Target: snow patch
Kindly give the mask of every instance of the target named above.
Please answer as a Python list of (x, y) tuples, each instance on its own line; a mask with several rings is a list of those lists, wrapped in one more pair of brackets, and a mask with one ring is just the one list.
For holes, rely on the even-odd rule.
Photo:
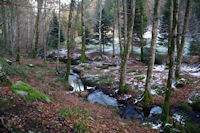
[(172, 116), (173, 119), (181, 123), (181, 124), (185, 124), (185, 120), (183, 116), (177, 113), (174, 113)]
[(151, 125), (152, 129), (158, 129), (156, 130), (161, 129), (162, 124), (160, 123), (146, 122), (141, 125)]

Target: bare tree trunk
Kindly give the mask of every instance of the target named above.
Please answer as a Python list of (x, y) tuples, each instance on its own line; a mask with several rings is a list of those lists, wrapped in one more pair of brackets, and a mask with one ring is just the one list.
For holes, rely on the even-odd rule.
[(124, 47), (127, 47), (125, 45), (127, 45), (127, 24), (128, 26), (127, 21), (127, 1), (125, 0), (123, 0), (123, 5), (124, 13)]
[(99, 18), (100, 16), (99, 21), (99, 40), (100, 52), (101, 58), (103, 54), (102, 41), (102, 35), (101, 31), (102, 25), (102, 10), (103, 12), (102, 4), (102, 0), (99, 0)]
[(179, 0), (178, 9), (177, 8), (178, 12), (177, 23), (177, 35), (176, 42), (177, 54), (177, 56), (180, 48), (180, 22), (181, 24), (180, 19), (181, 15), (180, 4), (181, 1)]
[(141, 48), (141, 61), (142, 63), (144, 61), (143, 56), (144, 58), (143, 54), (144, 56), (143, 52), (144, 53), (143, 49), (144, 41), (143, 35), (144, 33), (144, 2), (145, 1), (141, 0), (140, 5), (140, 21), (141, 19), (140, 28), (140, 34)]
[(81, 9), (81, 21), (82, 25), (81, 29), (82, 35), (82, 43), (81, 58), (81, 62), (84, 63), (86, 62), (86, 57), (85, 52), (86, 46), (85, 31), (85, 25), (84, 10), (84, 0), (82, 0)]
[(36, 30), (35, 41), (35, 48), (33, 57), (36, 58), (37, 54), (38, 47), (39, 41), (39, 23), (40, 19), (41, 5), (41, 1), (39, 0), (37, 0), (37, 5), (38, 3), (37, 9), (38, 7), (37, 13), (36, 24), (36, 28), (35, 26)]
[[(47, 46), (47, 37), (48, 35), (46, 31), (44, 37), (44, 43), (43, 41), (44, 47), (44, 62), (46, 62)], [(45, 10), (44, 8), (45, 21), (44, 22), (44, 26), (46, 30), (47, 28), (46, 20), (47, 22), (46, 18), (46, 16), (47, 12), (46, 9)], [(45, 0), (44, 7), (45, 9), (47, 4), (47, 1)]]
[[(14, 16), (13, 7), (10, 7), (11, 13), (11, 17), (10, 21), (11, 25), (10, 24), (11, 32), (11, 40), (10, 45), (11, 47), (10, 46), (11, 52), (11, 54), (14, 55), (14, 49), (13, 51), (14, 43), (14, 23), (13, 25)], [(11, 2), (12, 2), (12, 1), (11, 0)]]
[(20, 15), (18, 7), (16, 7), (16, 11), (17, 15), (16, 13), (17, 23), (17, 51), (16, 62), (20, 63), (20, 22), (19, 21)]
[[(170, 53), (170, 51), (169, 51), (171, 43), (172, 35), (172, 30), (173, 22), (172, 24), (173, 18), (173, 5), (170, 5), (169, 9), (170, 13), (169, 24), (169, 28), (168, 41), (168, 56)], [(169, 0), (171, 1), (169, 2), (173, 4), (172, 1), (173, 0)]]
[(145, 105), (150, 105), (152, 103), (151, 90), (151, 83), (153, 70), (154, 66), (156, 50), (157, 33), (158, 31), (158, 24), (160, 13), (160, 0), (155, 0), (154, 13), (153, 26), (152, 33), (151, 50), (151, 57), (150, 57), (148, 66), (146, 82), (145, 86), (145, 90), (144, 97), (142, 101), (142, 104)]
[[(134, 24), (135, 14), (135, 4), (136, 0), (133, 0), (132, 3), (131, 16), (131, 20), (130, 24), (128, 28), (128, 32), (129, 34), (127, 43), (124, 48), (124, 52), (123, 57), (121, 63), (120, 79), (120, 83), (119, 90), (122, 94), (123, 93), (127, 90), (125, 90), (126, 76), (127, 62), (128, 62), (130, 50), (129, 50), (131, 45), (132, 39), (133, 35), (132, 37)], [(124, 19), (127, 19), (127, 17), (124, 17)], [(124, 22), (127, 22), (127, 20), (124, 20)], [(126, 12), (124, 15), (126, 16)], [(126, 2), (125, 0), (124, 2)]]
[(68, 58), (67, 62), (67, 66), (66, 79), (67, 83), (69, 80), (69, 76), (71, 67), (71, 63), (70, 50), (71, 46), (70, 39), (71, 26), (72, 22), (72, 14), (75, 2), (74, 0), (71, 0), (70, 7), (70, 11), (68, 21), (67, 37), (67, 60)]
[(117, 0), (117, 15), (118, 29), (119, 42), (120, 48), (120, 56), (122, 59), (123, 49), (122, 45), (121, 32), (121, 26), (120, 17), (121, 19), (120, 10), (120, 0)]
[(59, 1), (59, 9), (58, 22), (58, 46), (57, 51), (58, 49), (57, 54), (56, 66), (56, 70), (59, 71), (59, 65), (60, 51), (60, 0)]
[(7, 23), (6, 20), (5, 9), (4, 5), (1, 5), (2, 16), (3, 20), (3, 32), (4, 46), (8, 47), (7, 46), (7, 25), (6, 27)]
[(189, 21), (190, 8), (191, 4), (191, 0), (187, 0), (187, 5), (185, 13), (184, 23), (182, 36), (181, 40), (181, 44), (179, 50), (178, 49), (177, 61), (176, 70), (175, 74), (177, 78), (180, 77), (181, 65), (183, 53), (185, 41), (185, 36), (186, 34)]
[[(114, 15), (113, 20), (113, 40), (112, 44), (113, 50), (113, 56), (112, 56), (114, 59), (115, 55), (115, 25), (116, 15), (115, 14), (116, 10), (114, 10), (114, 14), (112, 15)], [(116, 3), (114, 2), (113, 0), (114, 4)], [(115, 7), (117, 6), (113, 6)], [(116, 9), (117, 8), (115, 8), (115, 9)]]
[(170, 48), (169, 51), (170, 54), (169, 61), (170, 59), (169, 70), (167, 84), (167, 88), (166, 92), (165, 99), (163, 107), (163, 111), (161, 117), (161, 119), (163, 123), (164, 124), (168, 122), (169, 110), (170, 103), (168, 102), (170, 102), (170, 98), (172, 86), (172, 82), (174, 71), (174, 66), (175, 58), (174, 53), (176, 40), (177, 30), (177, 23), (178, 3), (179, 3), (178, 0), (173, 0), (170, 2), (174, 2), (170, 4), (172, 5), (173, 3), (173, 9), (172, 7), (173, 13), (173, 18), (171, 22), (169, 22), (173, 24), (171, 36), (173, 38), (169, 39), (171, 40), (170, 44), (171, 44), (169, 48)]

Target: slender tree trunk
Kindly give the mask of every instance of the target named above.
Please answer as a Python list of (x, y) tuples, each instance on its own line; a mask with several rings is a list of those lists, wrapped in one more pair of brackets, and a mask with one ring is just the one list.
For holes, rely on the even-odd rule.
[(174, 68), (175, 56), (174, 57), (175, 51), (174, 53), (176, 40), (177, 30), (177, 23), (178, 3), (179, 3), (178, 0), (172, 0), (174, 1), (170, 1), (173, 2), (173, 18), (171, 22), (173, 25), (172, 29), (171, 32), (172, 30), (172, 35), (170, 40), (171, 40), (169, 52), (170, 54), (169, 61), (170, 59), (169, 70), (167, 84), (167, 88), (166, 92), (165, 99), (163, 107), (163, 111), (161, 117), (161, 119), (163, 123), (164, 124), (168, 122), (169, 110), (170, 102), (170, 98), (172, 86), (172, 81), (174, 72)]
[[(113, 50), (113, 56), (112, 56), (114, 59), (115, 55), (115, 23), (116, 17), (115, 13), (116, 11), (114, 9), (114, 13), (113, 16), (114, 14), (113, 21), (113, 40), (112, 44)], [(114, 2), (113, 0), (114, 4), (116, 3)]]
[[(170, 13), (169, 24), (169, 28), (168, 41), (168, 56), (170, 53), (170, 51), (169, 51), (171, 43), (172, 35), (172, 30), (173, 22), (172, 24), (173, 18), (173, 5), (172, 0), (170, 0), (170, 5), (169, 9)], [(171, 3), (172, 3), (172, 4), (171, 5)]]
[[(44, 37), (44, 43), (43, 41), (44, 47), (44, 62), (46, 62), (47, 46), (47, 37), (48, 35), (46, 31)], [(47, 22), (46, 17), (47, 12), (46, 9), (45, 9), (44, 10), (45, 19), (44, 26), (46, 30), (47, 28), (46, 20)], [(44, 7), (44, 8), (46, 8), (47, 2), (46, 0), (45, 0)]]
[(100, 52), (101, 58), (103, 54), (102, 41), (102, 31), (101, 33), (102, 29), (101, 31), (102, 25), (102, 10), (103, 12), (102, 4), (102, 0), (99, 0), (99, 18), (100, 16), (99, 21), (99, 40)]
[(39, 41), (39, 25), (40, 19), (41, 5), (41, 1), (39, 0), (37, 0), (37, 5), (38, 3), (37, 9), (38, 7), (37, 13), (36, 24), (36, 28), (35, 26), (36, 30), (35, 33), (36, 31), (35, 40), (35, 48), (33, 57), (36, 58), (37, 54), (38, 47)]
[(30, 13), (27, 18), (27, 39), (26, 50), (28, 54), (28, 46), (30, 42), (30, 27), (29, 29), (30, 21)]
[(143, 35), (144, 33), (144, 4), (143, 0), (141, 0), (140, 5), (140, 21), (141, 19), (140, 28), (140, 34), (141, 48), (141, 61), (142, 63), (144, 61), (143, 56), (144, 58), (143, 54), (144, 56), (143, 52), (144, 53), (143, 49), (144, 41)]
[(152, 103), (151, 92), (150, 94), (151, 90), (151, 83), (153, 70), (154, 66), (156, 50), (157, 33), (158, 31), (158, 24), (160, 13), (160, 0), (155, 0), (154, 13), (152, 34), (151, 49), (151, 57), (150, 57), (148, 66), (146, 82), (145, 86), (145, 90), (144, 97), (142, 101), (142, 104), (145, 105), (150, 105)]
[(81, 61), (82, 63), (86, 63), (86, 57), (85, 53), (86, 45), (85, 30), (85, 25), (84, 10), (84, 0), (82, 0), (81, 7), (81, 21), (82, 25), (81, 29), (82, 39), (82, 44), (81, 57)]
[(186, 34), (189, 21), (190, 8), (191, 4), (191, 0), (187, 0), (187, 5), (185, 13), (184, 23), (182, 36), (181, 40), (181, 44), (178, 51), (177, 59), (176, 72), (175, 71), (176, 78), (179, 78), (180, 77), (181, 65), (183, 53), (185, 41), (185, 36)]
[[(13, 49), (14, 45), (14, 23), (13, 25), (14, 16), (13, 7), (10, 7), (11, 13), (10, 24), (11, 22), (11, 40), (10, 44), (11, 48), (10, 46), (11, 52), (11, 54), (14, 55), (14, 47)], [(12, 2), (12, 1), (11, 0), (11, 2)]]
[[(133, 35), (132, 37), (134, 24), (135, 14), (135, 1), (137, 0), (133, 0), (132, 2), (131, 15), (131, 20), (130, 24), (128, 28), (128, 32), (129, 34), (127, 43), (124, 48), (124, 52), (121, 65), (120, 78), (120, 83), (119, 90), (122, 94), (125, 90), (126, 76), (127, 63), (129, 58), (130, 49), (129, 51), (131, 45), (132, 39)], [(127, 19), (127, 17), (123, 17), (126, 19)], [(127, 20), (123, 21), (126, 22), (127, 22)], [(127, 13), (123, 14), (126, 15), (126, 14)]]
[(121, 35), (122, 37), (121, 32), (121, 24), (120, 19), (121, 21), (120, 17), (121, 19), (120, 10), (120, 0), (117, 0), (117, 16), (118, 30), (119, 41), (120, 49), (120, 56), (122, 59), (123, 51), (122, 42)]
[(6, 27), (7, 23), (6, 20), (5, 9), (4, 5), (1, 5), (2, 16), (3, 20), (3, 34), (4, 42), (4, 46), (8, 47), (7, 46), (7, 25)]
[(20, 63), (20, 24), (19, 20), (20, 16), (18, 7), (16, 7), (16, 11), (17, 15), (16, 14), (17, 24), (17, 51), (16, 62)]
[(58, 22), (58, 42), (57, 55), (56, 66), (56, 70), (59, 71), (59, 65), (60, 51), (60, 0), (59, 1), (59, 9)]
[(72, 21), (72, 14), (75, 2), (74, 0), (71, 0), (70, 7), (70, 11), (68, 21), (67, 37), (67, 60), (68, 58), (67, 62), (67, 66), (66, 79), (67, 83), (69, 81), (69, 77), (71, 66), (71, 62), (70, 51), (71, 45), (70, 40), (70, 36)]
[(125, 45), (127, 45), (127, 24), (128, 26), (127, 19), (127, 1), (125, 0), (123, 0), (123, 5), (124, 13), (124, 47), (127, 47)]
[(177, 55), (178, 57), (178, 53), (180, 48), (180, 22), (181, 24), (180, 19), (181, 15), (180, 4), (181, 1), (179, 0), (178, 9), (177, 8), (178, 12), (177, 23), (177, 32), (176, 45), (177, 51)]

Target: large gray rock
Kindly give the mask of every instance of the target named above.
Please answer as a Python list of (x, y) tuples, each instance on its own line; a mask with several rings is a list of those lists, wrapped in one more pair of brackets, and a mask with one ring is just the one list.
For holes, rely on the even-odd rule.
[(120, 115), (121, 117), (126, 119), (129, 120), (139, 120), (143, 121), (144, 120), (144, 116), (143, 113), (139, 113), (133, 105), (128, 104), (126, 107), (121, 107), (120, 110)]

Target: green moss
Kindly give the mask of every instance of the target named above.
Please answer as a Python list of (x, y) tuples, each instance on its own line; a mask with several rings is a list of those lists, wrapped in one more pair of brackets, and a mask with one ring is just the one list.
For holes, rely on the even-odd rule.
[(147, 90), (145, 90), (144, 94), (144, 98), (142, 100), (140, 104), (143, 106), (147, 106), (152, 105), (152, 97), (149, 91)]
[(132, 90), (131, 86), (127, 84), (125, 84), (124, 89), (121, 90), (120, 88), (119, 93), (123, 94), (128, 92)]
[(143, 76), (137, 76), (139, 77), (135, 77), (135, 79), (140, 80), (142, 80), (146, 78)]
[[(24, 83), (24, 82), (19, 81), (15, 83), (11, 86), (11, 90), (16, 94), (22, 97), (23, 97), (28, 100), (33, 101), (39, 100), (42, 101), (49, 101), (50, 98), (44, 94), (39, 91), (34, 89), (30, 86)], [(19, 91), (25, 92), (24, 93), (24, 95), (20, 94)]]
[(98, 68), (103, 69), (108, 69), (110, 67), (107, 65), (101, 65), (103, 66), (99, 66)]
[(3, 69), (4, 67), (8, 67), (9, 65), (5, 59), (1, 57), (0, 58), (0, 64), (2, 65)]

